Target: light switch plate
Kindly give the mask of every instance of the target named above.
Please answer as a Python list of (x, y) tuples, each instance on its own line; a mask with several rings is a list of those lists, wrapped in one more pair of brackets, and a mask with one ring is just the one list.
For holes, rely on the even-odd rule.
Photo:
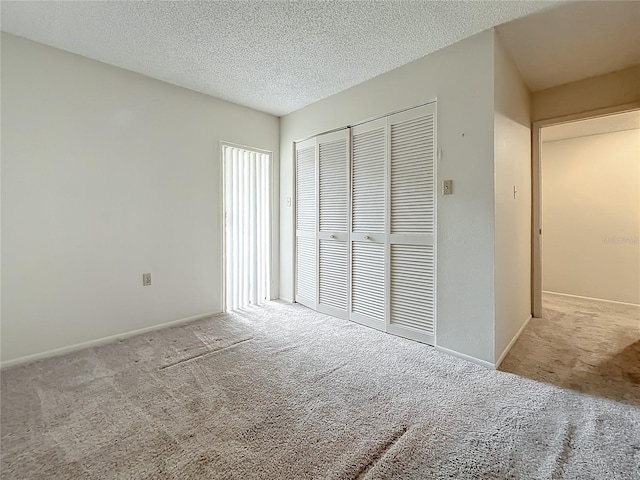
[(451, 195), (453, 192), (453, 180), (443, 180), (442, 185), (442, 194), (445, 195)]

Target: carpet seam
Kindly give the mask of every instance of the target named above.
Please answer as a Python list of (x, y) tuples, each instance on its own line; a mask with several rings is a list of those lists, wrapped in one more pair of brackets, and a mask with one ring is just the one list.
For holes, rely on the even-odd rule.
[(212, 354), (220, 352), (237, 346), (248, 341), (253, 340), (253, 336), (233, 343), (224, 347), (206, 352), (190, 357), (186, 358), (170, 364), (159, 367), (159, 370), (163, 370), (194, 360), (208, 356)]
[(403, 427), (392, 436), (386, 443), (381, 446), (382, 448), (377, 451), (373, 456), (374, 457), (358, 471), (353, 478), (355, 480), (360, 480), (365, 478), (368, 473), (379, 461), (383, 459), (388, 452), (408, 431), (409, 427)]

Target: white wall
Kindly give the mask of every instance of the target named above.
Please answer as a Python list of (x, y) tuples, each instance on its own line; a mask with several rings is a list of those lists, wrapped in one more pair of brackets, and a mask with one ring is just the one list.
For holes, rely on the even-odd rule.
[(532, 93), (532, 121), (554, 118), (634, 103), (640, 103), (640, 65), (611, 73), (585, 79)]
[(543, 143), (541, 148), (543, 205), (543, 290), (630, 303), (640, 304), (640, 247), (638, 240), (640, 233), (640, 130), (623, 131)]
[[(495, 264), (495, 361), (499, 360), (506, 348), (530, 316), (531, 308), (531, 142), (530, 95), (514, 63), (504, 48), (500, 39), (496, 35), (495, 50), (495, 82), (494, 86), (495, 118)], [(514, 199), (514, 186), (517, 192)]]
[[(223, 140), (273, 151), (276, 168), (274, 199), (278, 199), (279, 118), (271, 116), (3, 33), (2, 45), (2, 361), (9, 360), (191, 316), (221, 310), (221, 242), (219, 141)], [(142, 288), (141, 273), (153, 272), (153, 286)], [(274, 252), (274, 280), (278, 279), (278, 251)], [(276, 210), (274, 244), (278, 245), (278, 214)], [(277, 282), (271, 290), (278, 296)]]
[(438, 179), (454, 179), (454, 195), (438, 198), (438, 278), (436, 344), (442, 347), (489, 362), (494, 361), (494, 192), (493, 151), (494, 143), (493, 64), (494, 32), (489, 30), (285, 116), (281, 120), (281, 275), (280, 292), (283, 299), (293, 299), (294, 218), (292, 208), (286, 206), (286, 197), (293, 197), (294, 175), (293, 142), (331, 129), (351, 124), (437, 99), (438, 117), (438, 142), (443, 156), (438, 165)]

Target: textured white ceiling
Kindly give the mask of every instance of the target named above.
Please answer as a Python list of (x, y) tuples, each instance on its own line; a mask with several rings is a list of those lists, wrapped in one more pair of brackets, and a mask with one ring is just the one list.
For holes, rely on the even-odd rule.
[[(541, 131), (541, 142), (547, 142), (575, 138), (593, 135), (623, 131), (640, 129), (640, 110), (634, 111), (600, 117), (545, 127)], [(640, 133), (638, 139), (638, 146), (640, 149)]]
[(545, 1), (333, 1), (161, 2), (95, 2), (24, 2), (2, 1), (2, 30), (39, 42), (276, 115), (285, 114), (338, 92), (486, 29), (549, 7), (552, 3)]
[(526, 84), (532, 91), (536, 91), (629, 67), (640, 63), (640, 0), (625, 1), (587, 1), (567, 4), (508, 23), (497, 28), (499, 35), (519, 69)]

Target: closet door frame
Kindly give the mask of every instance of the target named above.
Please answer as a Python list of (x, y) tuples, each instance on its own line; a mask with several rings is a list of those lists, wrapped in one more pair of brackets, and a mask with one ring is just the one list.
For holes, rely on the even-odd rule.
[[(294, 220), (295, 224), (294, 235), (294, 301), (320, 312), (346, 319), (393, 334), (432, 345), (436, 345), (437, 322), (437, 209), (440, 193), (438, 189), (438, 165), (439, 161), (437, 137), (437, 102), (435, 100), (429, 103), (333, 132), (319, 135), (301, 142), (296, 142), (294, 146)], [(417, 119), (433, 113), (433, 234), (392, 233), (391, 228), (392, 177), (391, 172), (392, 163), (391, 150), (392, 125), (413, 119)], [(391, 273), (392, 245), (409, 245), (422, 246), (431, 245), (433, 249), (433, 335), (404, 325), (392, 324), (391, 319)], [(370, 130), (381, 127), (385, 128), (384, 203), (384, 226), (383, 233), (353, 232), (354, 180), (353, 143), (354, 132), (370, 125)], [(347, 232), (332, 232), (320, 231), (320, 173), (319, 146), (321, 142), (329, 142), (335, 139), (343, 138), (346, 133), (348, 147), (345, 173), (348, 177), (347, 195)], [(353, 312), (353, 249), (355, 243), (367, 241), (384, 245), (384, 278), (380, 279), (383, 284), (383, 321), (378, 320)], [(320, 240), (337, 240), (346, 242), (347, 274), (347, 290), (346, 313), (320, 303)], [(297, 226), (298, 192), (297, 151), (314, 144), (315, 158), (315, 232), (298, 230)], [(315, 299), (298, 299), (298, 273), (297, 242), (299, 237), (314, 239), (315, 249)]]

